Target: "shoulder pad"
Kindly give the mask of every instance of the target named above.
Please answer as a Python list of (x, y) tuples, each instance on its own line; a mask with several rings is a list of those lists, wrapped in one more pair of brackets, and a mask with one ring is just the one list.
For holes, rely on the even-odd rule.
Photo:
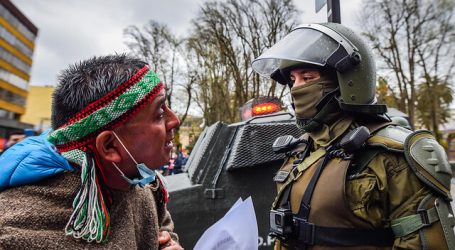
[(390, 151), (403, 152), (404, 148), (404, 143), (406, 139), (412, 132), (412, 131), (403, 127), (395, 125), (389, 125), (383, 128), (382, 128), (374, 133), (367, 141), (367, 146), (378, 146)]
[(421, 130), (413, 133), (407, 137), (404, 144), (405, 156), (407, 161), (416, 174), (419, 179), (434, 190), (445, 197), (451, 200), (450, 190), (452, 171), (444, 149), (435, 139), (431, 132), (425, 130)]

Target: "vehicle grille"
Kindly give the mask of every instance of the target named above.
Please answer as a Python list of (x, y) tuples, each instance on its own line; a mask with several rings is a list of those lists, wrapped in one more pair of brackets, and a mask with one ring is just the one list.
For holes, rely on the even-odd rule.
[(232, 169), (251, 166), (257, 166), (269, 162), (286, 158), (284, 153), (277, 154), (273, 152), (272, 147), (273, 142), (279, 137), (285, 135), (291, 135), (295, 137), (300, 137), (300, 130), (295, 126), (295, 121), (292, 120), (288, 122), (281, 122), (262, 124), (246, 124), (241, 128), (239, 129), (232, 147), (232, 150), (229, 157), (226, 169)]

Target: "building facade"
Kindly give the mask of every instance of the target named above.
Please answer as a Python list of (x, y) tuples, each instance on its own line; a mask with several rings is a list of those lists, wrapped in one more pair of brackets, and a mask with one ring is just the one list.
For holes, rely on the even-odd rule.
[(26, 110), (25, 114), (21, 116), (21, 121), (25, 123), (32, 124), (35, 132), (39, 133), (51, 127), (51, 114), (52, 98), (52, 94), (54, 90), (54, 86), (30, 86), (26, 105)]
[(20, 122), (20, 118), (25, 112), (26, 99), (29, 93), (28, 88), (32, 63), (32, 59), (35, 43), (34, 43), (38, 33), (38, 28), (19, 10), (8, 0), (0, 0), (0, 138), (5, 138), (14, 133), (18, 133), (22, 131), (26, 128), (32, 128), (32, 125)]

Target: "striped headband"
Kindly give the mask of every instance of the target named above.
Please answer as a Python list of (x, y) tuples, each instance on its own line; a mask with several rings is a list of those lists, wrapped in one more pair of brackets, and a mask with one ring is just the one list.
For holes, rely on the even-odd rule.
[(81, 186), (73, 202), (73, 212), (65, 228), (65, 233), (77, 239), (82, 239), (90, 242), (107, 243), (110, 232), (110, 217), (107, 203), (112, 202), (108, 191), (103, 192), (98, 172), (105, 178), (102, 170), (98, 165), (96, 150), (93, 143), (100, 132), (112, 129), (126, 122), (141, 109), (153, 100), (156, 95), (165, 87), (160, 78), (145, 65), (135, 75), (100, 99), (91, 103), (72, 118), (64, 125), (48, 134), (47, 140), (54, 144), (64, 158), (81, 166)]
[(104, 130), (112, 129), (128, 120), (139, 110), (153, 99), (164, 87), (164, 85), (153, 71), (149, 71), (148, 67), (144, 65), (135, 75), (100, 99), (93, 102), (79, 112), (65, 124), (48, 135), (47, 140), (54, 144), (60, 152), (66, 152), (75, 149), (81, 149), (85, 152), (84, 147), (94, 141), (97, 135)]

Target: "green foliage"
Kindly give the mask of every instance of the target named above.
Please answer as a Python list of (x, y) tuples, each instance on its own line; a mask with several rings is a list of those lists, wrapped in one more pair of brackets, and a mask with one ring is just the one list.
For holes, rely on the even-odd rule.
[(441, 136), (439, 132), (439, 125), (448, 121), (450, 117), (450, 105), (453, 100), (453, 91), (449, 82), (442, 80), (437, 77), (431, 77), (427, 74), (423, 83), (419, 85), (417, 93), (417, 106), (418, 114), (417, 112), (418, 121), (428, 129), (433, 131), (439, 140)]
[(377, 101), (381, 104), (385, 104), (389, 107), (397, 108), (398, 106), (397, 96), (396, 95), (389, 85), (387, 81), (384, 77), (378, 77), (378, 84), (376, 88)]

